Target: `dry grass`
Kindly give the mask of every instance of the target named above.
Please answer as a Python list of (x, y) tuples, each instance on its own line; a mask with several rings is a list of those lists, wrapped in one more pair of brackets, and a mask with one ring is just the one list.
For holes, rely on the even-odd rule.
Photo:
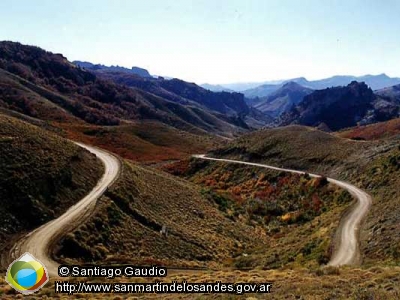
[(265, 244), (257, 248), (247, 249), (245, 255), (239, 256), (226, 262), (227, 265), (231, 264), (239, 268), (276, 268), (286, 265), (294, 266), (309, 265), (317, 266), (327, 263), (331, 254), (331, 240), (334, 235), (342, 213), (352, 200), (351, 195), (332, 185), (324, 184), (323, 180), (260, 168), (192, 159), (191, 161), (183, 161), (164, 166), (164, 169), (174, 174), (182, 176), (191, 181), (202, 186), (204, 194), (217, 203), (222, 213), (237, 223), (247, 224), (253, 226), (267, 237)]
[(333, 176), (346, 179), (353, 174), (357, 174), (359, 167), (365, 165), (373, 158), (378, 156), (392, 146), (389, 142), (382, 142), (374, 141), (366, 142), (340, 138), (328, 133), (323, 132), (316, 129), (302, 126), (289, 126), (273, 129), (267, 129), (254, 132), (243, 136), (235, 140), (219, 149), (212, 151), (212, 155), (239, 158), (243, 160), (267, 162), (273, 165), (283, 166), (300, 170), (305, 170)]
[(399, 197), (400, 153), (399, 142), (395, 140), (363, 141), (355, 141), (342, 138), (313, 129), (299, 126), (289, 126), (289, 127), (258, 131), (244, 136), (222, 148), (213, 152), (214, 155), (239, 158), (246, 160), (265, 162), (272, 165), (282, 166), (324, 174), (328, 176), (351, 182), (369, 192), (373, 197), (373, 202), (371, 210), (361, 231), (361, 247), (367, 264), (383, 263), (389, 265), (400, 265), (399, 249), (400, 243), (400, 216), (398, 202)]
[(363, 140), (376, 140), (384, 138), (389, 138), (398, 136), (400, 133), (400, 119), (399, 118), (388, 121), (369, 125), (364, 126), (360, 126), (348, 129), (338, 132), (338, 136), (346, 138), (356, 139)]
[[(117, 182), (106, 194), (98, 206), (97, 211), (89, 220), (61, 243), (62, 247), (58, 253), (66, 261), (106, 261), (133, 262), (139, 264), (159, 264), (177, 266), (197, 266), (216, 267), (221, 266), (226, 259), (239, 255), (246, 249), (262, 245), (265, 241), (265, 236), (254, 227), (233, 221), (222, 214), (215, 203), (201, 194), (201, 190), (195, 185), (162, 172), (126, 163), (124, 167), (122, 176)], [(163, 226), (167, 227), (168, 237), (163, 236), (159, 233)]]
[(148, 121), (143, 121), (112, 127), (106, 127), (87, 125), (84, 126), (80, 125), (75, 126), (68, 124), (53, 124), (56, 126), (62, 128), (70, 139), (78, 140), (95, 145), (108, 150), (117, 154), (124, 158), (144, 163), (149, 163), (167, 160), (172, 160), (181, 159), (189, 156), (194, 153), (203, 153), (221, 144), (221, 139), (207, 135), (198, 135), (179, 130), (161, 123)]
[(4, 247), (4, 242), (14, 234), (32, 229), (58, 216), (64, 211), (90, 191), (100, 177), (103, 171), (102, 164), (92, 155), (69, 141), (36, 127), (11, 117), (0, 114), (0, 199), (1, 203), (0, 210), (2, 217), (0, 221), (0, 248)]

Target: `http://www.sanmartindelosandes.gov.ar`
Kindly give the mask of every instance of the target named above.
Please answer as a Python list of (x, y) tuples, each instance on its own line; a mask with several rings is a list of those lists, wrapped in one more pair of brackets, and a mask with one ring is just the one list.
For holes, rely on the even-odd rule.
[(10, 264), (7, 271), (5, 279), (7, 283), (17, 291), (23, 294), (31, 294), (41, 289), (49, 280), (49, 276), (47, 270), (43, 264), (39, 261), (33, 257), (34, 256), (27, 252)]

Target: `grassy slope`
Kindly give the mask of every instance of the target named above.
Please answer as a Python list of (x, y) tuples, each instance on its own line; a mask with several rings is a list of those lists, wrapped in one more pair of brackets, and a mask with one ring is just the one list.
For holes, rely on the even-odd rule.
[(399, 228), (400, 216), (398, 207), (400, 176), (400, 150), (398, 141), (383, 140), (367, 142), (339, 138), (332, 135), (308, 128), (299, 126), (290, 126), (290, 127), (259, 131), (242, 137), (221, 149), (214, 151), (214, 155), (233, 157), (255, 161), (261, 161), (276, 165), (322, 173), (340, 179), (349, 181), (366, 190), (373, 196), (373, 204), (361, 233), (361, 245), (365, 259), (365, 263), (385, 262), (389, 264), (400, 264), (399, 246), (400, 240)]
[(184, 158), (194, 153), (203, 153), (221, 144), (221, 139), (217, 137), (213, 137), (206, 135), (198, 135), (179, 130), (161, 123), (149, 121), (110, 127), (106, 127), (87, 125), (57, 125), (65, 130), (69, 138), (93, 144), (117, 154), (124, 158), (142, 162), (155, 162), (165, 160), (172, 160)]
[(373, 140), (398, 136), (400, 133), (400, 118), (399, 118), (388, 121), (365, 126), (361, 126), (353, 128), (348, 129), (338, 133), (340, 137), (356, 139)]
[[(320, 173), (339, 174), (343, 177), (343, 170), (351, 172), (352, 166), (360, 164), (360, 155), (366, 156), (375, 154), (380, 148), (384, 148), (382, 144), (378, 142), (362, 142), (338, 138), (330, 134), (322, 132), (312, 128), (301, 126), (289, 126), (268, 130), (261, 130), (245, 135), (229, 144), (213, 152), (217, 156), (239, 157), (245, 160), (269, 162), (274, 165), (280, 165), (301, 170), (312, 170)], [(343, 166), (344, 160), (348, 166)]]
[(83, 122), (53, 102), (49, 100), (51, 94), (54, 98), (62, 96), (60, 96), (43, 88), (31, 89), (34, 85), (23, 79), (10, 73), (0, 69), (0, 107), (18, 112), (34, 118), (50, 121), (82, 123)]
[(0, 245), (4, 247), (4, 242), (14, 234), (30, 230), (59, 215), (88, 192), (94, 186), (101, 175), (103, 168), (100, 162), (94, 156), (68, 141), (37, 127), (7, 116), (0, 114), (0, 196), (1, 202), (0, 209), (2, 217), (0, 221)]
[[(199, 188), (188, 182), (164, 173), (132, 164), (125, 163), (123, 169), (122, 176), (103, 198), (95, 213), (88, 222), (63, 240), (57, 255), (63, 255), (65, 261), (72, 262), (66, 258), (107, 263), (114, 261), (133, 262), (139, 264), (161, 263), (165, 265), (180, 266), (210, 266), (221, 265), (225, 259), (235, 256), (243, 252), (248, 247), (260, 246), (264, 240), (264, 236), (250, 226), (234, 222), (222, 214), (212, 200), (202, 195)], [(164, 225), (168, 228), (168, 237), (161, 236), (160, 231)]]
[(151, 162), (183, 158), (192, 153), (202, 153), (216, 146), (220, 139), (207, 134), (189, 125), (185, 130), (179, 130), (171, 126), (155, 121), (142, 121), (123, 123), (119, 126), (101, 126), (91, 125), (76, 117), (62, 106), (69, 107), (73, 102), (69, 97), (33, 84), (25, 80), (0, 69), (0, 110), (10, 115), (14, 115), (29, 122), (62, 134), (71, 139), (94, 144), (116, 153), (125, 158), (146, 162)]

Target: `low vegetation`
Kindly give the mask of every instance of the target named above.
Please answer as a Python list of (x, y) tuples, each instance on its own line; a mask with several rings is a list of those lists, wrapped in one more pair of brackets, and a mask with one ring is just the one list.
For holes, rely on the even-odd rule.
[(148, 121), (111, 127), (107, 127), (88, 125), (70, 125), (56, 124), (57, 127), (62, 128), (64, 132), (70, 139), (77, 140), (92, 144), (117, 154), (124, 158), (144, 163), (158, 162), (168, 160), (184, 159), (194, 153), (203, 153), (221, 144), (222, 139), (205, 135), (198, 135), (179, 130), (161, 123)]
[(221, 213), (235, 222), (251, 225), (266, 236), (266, 243), (260, 248), (248, 249), (244, 255), (234, 258), (231, 262), (238, 268), (251, 268), (260, 267), (265, 269), (276, 268), (286, 265), (319, 265), (327, 263), (331, 254), (331, 239), (334, 235), (341, 213), (352, 200), (350, 194), (327, 183), (326, 178), (313, 179), (306, 175), (302, 176), (255, 167), (225, 163), (221, 163), (192, 159), (171, 164), (164, 167), (166, 171), (183, 177), (203, 187), (201, 192), (216, 203)]
[[(261, 246), (266, 240), (264, 235), (252, 226), (236, 222), (222, 214), (215, 203), (206, 196), (201, 194), (201, 189), (191, 183), (161, 172), (129, 163), (124, 163), (122, 176), (100, 201), (94, 214), (88, 221), (64, 239), (56, 253), (60, 260), (66, 262), (95, 262), (99, 263), (130, 262), (141, 265), (159, 264), (168, 266), (189, 267), (202, 267), (213, 268), (222, 266), (225, 260), (242, 254), (247, 249)], [(159, 233), (164, 227), (166, 234)]]
[(263, 130), (246, 135), (217, 150), (213, 151), (211, 155), (238, 158), (251, 161), (265, 162), (269, 164), (313, 172), (351, 182), (370, 193), (373, 197), (372, 207), (361, 232), (361, 246), (366, 264), (381, 263), (391, 265), (399, 265), (400, 261), (398, 255), (400, 243), (399, 229), (400, 217), (398, 204), (399, 194), (400, 151), (398, 140), (392, 139), (369, 141), (359, 141), (342, 138), (310, 128), (298, 126), (292, 126), (274, 129)]
[(399, 118), (388, 121), (364, 126), (359, 126), (342, 131), (337, 134), (341, 137), (348, 138), (355, 140), (377, 140), (385, 138), (394, 138), (400, 134), (400, 118)]
[(92, 189), (101, 176), (103, 169), (101, 162), (97, 160), (95, 156), (66, 140), (39, 128), (11, 117), (0, 114), (0, 209), (2, 217), (0, 221), (0, 250), (4, 247), (6, 241), (16, 234), (28, 231), (58, 216)]

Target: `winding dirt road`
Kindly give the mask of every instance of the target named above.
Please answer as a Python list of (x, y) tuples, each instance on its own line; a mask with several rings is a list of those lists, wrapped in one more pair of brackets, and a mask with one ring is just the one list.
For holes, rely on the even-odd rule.
[[(334, 252), (328, 265), (333, 266), (359, 264), (361, 258), (358, 245), (358, 237), (359, 227), (363, 219), (368, 212), (372, 202), (371, 196), (362, 190), (351, 184), (331, 178), (327, 178), (329, 182), (334, 184), (348, 191), (358, 200), (350, 212), (343, 217), (340, 222), (337, 234), (338, 238), (338, 245), (335, 247)], [(204, 155), (194, 155), (195, 158), (216, 161), (241, 164), (265, 168), (274, 170), (300, 174), (304, 174), (305, 172), (289, 169), (276, 167), (263, 164), (240, 161), (236, 160), (211, 158)], [(320, 175), (307, 173), (312, 177), (320, 177)]]
[(53, 244), (58, 241), (61, 236), (75, 228), (80, 224), (84, 222), (87, 217), (93, 210), (96, 201), (117, 178), (120, 170), (120, 161), (114, 156), (100, 149), (78, 143), (75, 143), (94, 154), (103, 162), (105, 169), (102, 177), (92, 191), (58, 218), (51, 221), (31, 232), (19, 240), (6, 255), (2, 260), (10, 263), (26, 252), (30, 253), (45, 265), (51, 277), (52, 276), (57, 276), (59, 264), (52, 259), (50, 252)]
[[(52, 259), (51, 250), (60, 237), (76, 228), (79, 224), (83, 223), (93, 210), (96, 201), (117, 178), (120, 171), (120, 161), (116, 157), (105, 151), (84, 144), (76, 143), (94, 154), (103, 162), (105, 169), (103, 176), (99, 181), (94, 189), (78, 203), (71, 207), (60, 217), (49, 222), (36, 229), (25, 236), (15, 243), (9, 252), (1, 255), (2, 262), (5, 266), (26, 252), (31, 253), (46, 266), (50, 276), (58, 276), (58, 268), (59, 264)], [(350, 192), (354, 197), (358, 199), (357, 203), (354, 207), (346, 216), (342, 218), (338, 231), (339, 241), (339, 245), (334, 251), (329, 265), (335, 266), (353, 264), (358, 263), (360, 259), (358, 244), (358, 230), (361, 222), (368, 212), (372, 201), (370, 196), (365, 192), (351, 184), (330, 178), (328, 178), (328, 181)], [(204, 155), (194, 155), (197, 159), (202, 159), (247, 165), (300, 174), (304, 174), (304, 172), (300, 171), (270, 166), (265, 164), (254, 163), (234, 160), (211, 158)], [(312, 177), (321, 177), (318, 175), (308, 173)]]

